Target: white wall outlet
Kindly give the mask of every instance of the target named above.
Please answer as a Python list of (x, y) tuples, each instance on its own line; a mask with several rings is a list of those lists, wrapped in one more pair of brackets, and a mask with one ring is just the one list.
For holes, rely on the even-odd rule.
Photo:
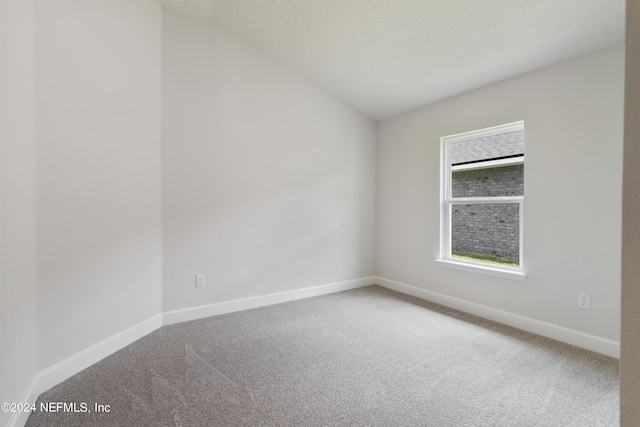
[(197, 274), (196, 277), (196, 284), (195, 282), (196, 287), (204, 287), (205, 285), (205, 274)]
[(584, 309), (590, 309), (590, 295), (586, 294), (578, 294), (578, 307)]
[(356, 266), (357, 262), (356, 258), (357, 257), (353, 256), (351, 258), (351, 266)]

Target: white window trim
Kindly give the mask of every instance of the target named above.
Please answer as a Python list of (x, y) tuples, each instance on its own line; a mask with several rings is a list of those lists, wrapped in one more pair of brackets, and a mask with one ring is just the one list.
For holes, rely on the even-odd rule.
[(493, 267), (489, 264), (475, 264), (470, 261), (463, 262), (451, 260), (436, 259), (435, 261), (440, 267), (444, 267), (459, 270), (488, 275), (509, 279), (521, 281), (524, 281), (526, 277), (526, 273), (518, 271), (510, 271), (500, 268)]
[[(524, 268), (524, 233), (524, 196), (464, 198), (451, 198), (451, 185), (452, 171), (477, 169), (523, 163), (525, 156), (494, 161), (480, 162), (475, 164), (459, 165), (455, 167), (451, 167), (451, 152), (450, 147), (452, 143), (524, 129), (524, 122), (520, 121), (512, 123), (506, 124), (469, 132), (446, 136), (441, 138), (441, 165), (440, 170), (441, 174), (440, 199), (441, 210), (440, 221), (440, 257), (435, 260), (439, 266), (522, 281), (527, 277)], [(451, 206), (455, 204), (486, 204), (487, 202), (496, 203), (519, 203), (519, 267), (510, 267), (458, 259), (451, 256)]]
[(472, 170), (491, 168), (499, 166), (507, 166), (520, 164), (524, 164), (524, 156), (502, 159), (479, 162), (475, 163), (461, 164), (452, 166), (451, 169), (452, 172)]

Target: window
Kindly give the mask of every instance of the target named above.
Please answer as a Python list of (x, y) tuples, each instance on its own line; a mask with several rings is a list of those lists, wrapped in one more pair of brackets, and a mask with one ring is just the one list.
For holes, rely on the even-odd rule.
[(524, 280), (523, 259), (524, 152), (524, 121), (469, 132), (441, 137), (441, 240), (440, 257), (437, 261), (439, 265), (520, 280)]

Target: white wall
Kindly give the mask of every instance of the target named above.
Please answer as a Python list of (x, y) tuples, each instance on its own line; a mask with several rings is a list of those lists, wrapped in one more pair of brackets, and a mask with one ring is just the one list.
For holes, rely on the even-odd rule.
[[(35, 160), (34, 113), (34, 3), (28, 0), (2, 0), (0, 4), (0, 179), (0, 402), (16, 402), (21, 400), (37, 369), (36, 354), (36, 234)], [(0, 412), (0, 425), (8, 424), (11, 413)]]
[(36, 11), (37, 38), (36, 51), (36, 115), (38, 219), (38, 366), (43, 369), (159, 313), (161, 309), (161, 226), (160, 107), (161, 8), (156, 2), (68, 1), (37, 2)]
[[(375, 160), (375, 127), (373, 123), (309, 83), (213, 25), (166, 11), (163, 15), (163, 114), (162, 118), (163, 160), (163, 296), (165, 311), (370, 276), (374, 274)], [(207, 285), (203, 289), (194, 287), (195, 273), (206, 273)], [(351, 256), (357, 257), (357, 266), (351, 266)]]
[[(576, 58), (428, 106), (419, 110), (379, 123), (377, 177), (377, 276), (618, 342), (620, 338), (621, 175), (622, 155), (624, 51), (621, 45)], [(526, 133), (524, 263), (528, 276), (524, 283), (438, 267), (434, 262), (439, 250), (439, 137), (511, 122), (524, 119)], [(591, 294), (591, 311), (577, 309), (578, 292)]]

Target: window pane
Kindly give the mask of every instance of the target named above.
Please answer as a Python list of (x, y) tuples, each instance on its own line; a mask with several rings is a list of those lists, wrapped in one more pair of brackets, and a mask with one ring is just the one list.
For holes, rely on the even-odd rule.
[(469, 165), (485, 161), (517, 157), (524, 155), (524, 130), (514, 131), (460, 141), (452, 143), (451, 148), (451, 155), (452, 165)]
[(452, 257), (471, 257), (465, 258), (482, 262), (497, 262), (510, 263), (515, 267), (519, 266), (519, 203), (495, 203), (491, 204), (451, 204), (451, 245)]
[(484, 197), (507, 196), (524, 196), (524, 164), (514, 165), (452, 172), (452, 197)]

